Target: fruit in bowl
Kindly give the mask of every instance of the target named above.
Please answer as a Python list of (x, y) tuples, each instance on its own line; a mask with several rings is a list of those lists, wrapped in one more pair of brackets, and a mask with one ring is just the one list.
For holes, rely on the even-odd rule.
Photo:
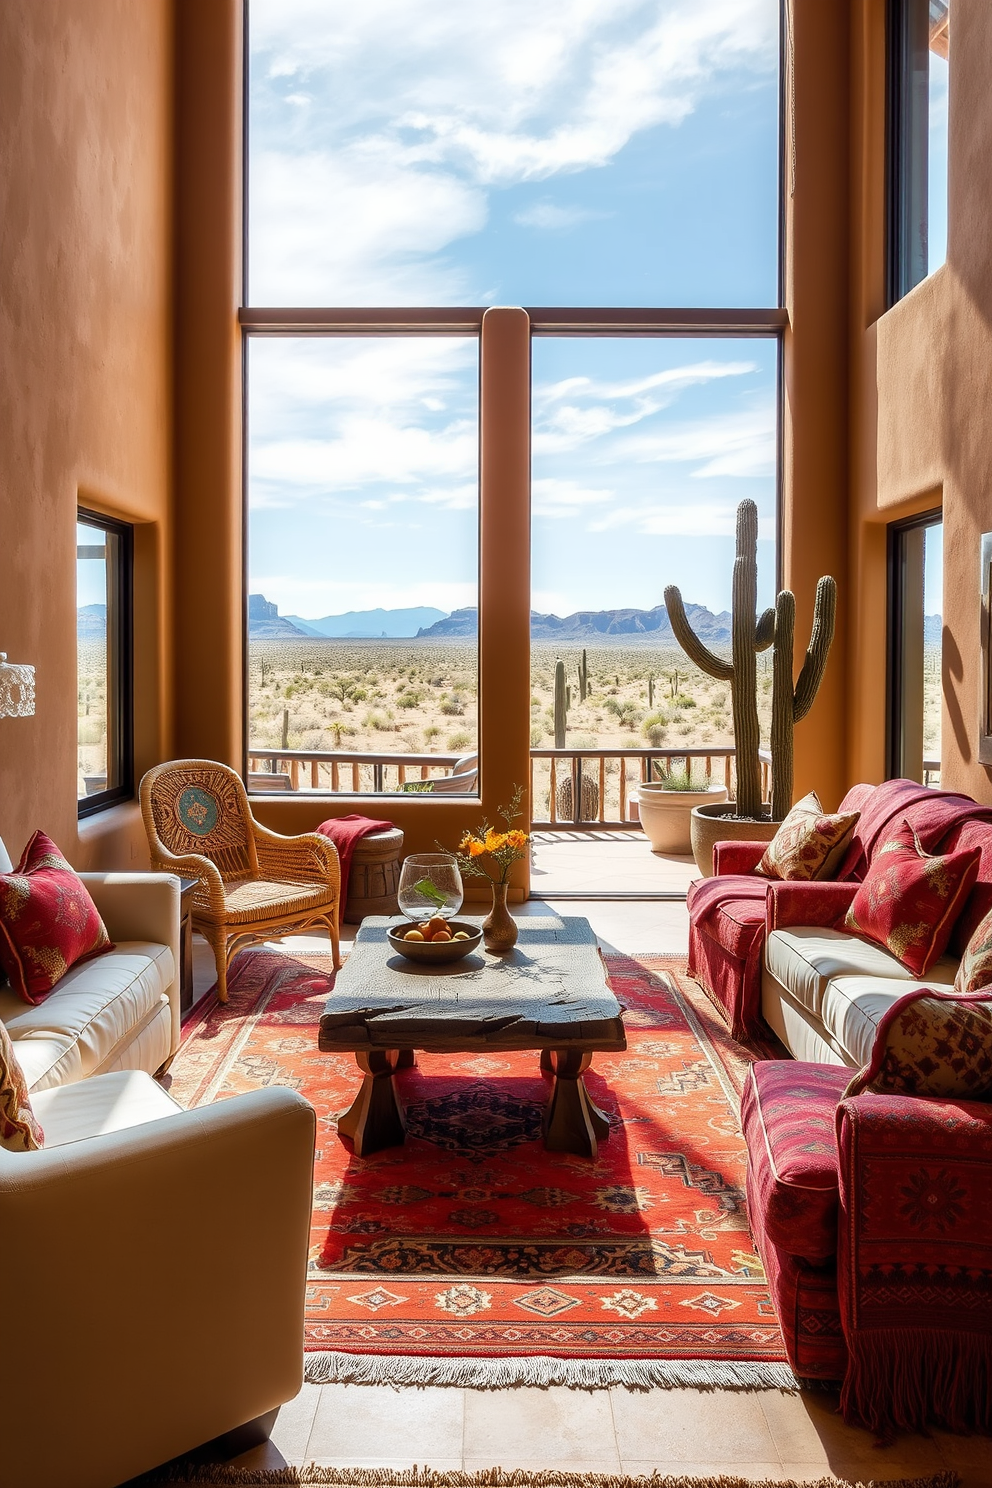
[(391, 946), (409, 959), (425, 961), (442, 961), (457, 960), (478, 946), (482, 937), (481, 929), (471, 924), (446, 920), (439, 916), (411, 925), (390, 926), (386, 935)]

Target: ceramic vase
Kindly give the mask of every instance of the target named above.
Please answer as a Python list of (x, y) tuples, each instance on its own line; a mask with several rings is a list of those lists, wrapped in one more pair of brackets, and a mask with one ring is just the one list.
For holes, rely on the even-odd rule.
[(482, 926), (485, 948), (496, 955), (510, 952), (518, 939), (518, 927), (507, 907), (508, 883), (493, 883), (493, 904), (492, 909)]

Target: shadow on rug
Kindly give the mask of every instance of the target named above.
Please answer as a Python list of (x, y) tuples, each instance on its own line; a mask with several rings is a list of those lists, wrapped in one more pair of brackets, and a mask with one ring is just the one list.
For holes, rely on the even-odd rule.
[(298, 1089), (318, 1111), (318, 1139), (306, 1320), (307, 1379), (469, 1385), (537, 1384), (795, 1388), (744, 1208), (745, 1150), (738, 1123), (738, 1093), (749, 1062), (772, 1051), (746, 1048), (732, 1040), (682, 963), (669, 958), (607, 956), (609, 978), (625, 1011), (628, 1051), (596, 1055), (586, 1080), (593, 1100), (609, 1116), (611, 1131), (596, 1160), (544, 1151), (540, 1122), (549, 1087), (535, 1053), (418, 1055), (418, 1065), (396, 1075), (408, 1129), (406, 1144), (359, 1159), (337, 1133), (336, 1120), (351, 1104), (361, 1079), (352, 1056), (319, 1053), (316, 1026), (332, 980), (330, 957), (244, 951), (232, 966), (227, 1005), (212, 1004), (193, 1017), (171, 1072), (171, 1093), (187, 1108), (274, 1083)]

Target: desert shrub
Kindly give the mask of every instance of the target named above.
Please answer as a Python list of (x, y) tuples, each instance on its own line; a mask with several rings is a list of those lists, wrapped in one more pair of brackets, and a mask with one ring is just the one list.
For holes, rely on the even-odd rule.
[(450, 716), (462, 716), (465, 711), (465, 704), (462, 698), (456, 693), (451, 693), (442, 698), (440, 706), (440, 710), (443, 715)]
[(453, 752), (465, 750), (472, 742), (472, 738), (469, 733), (462, 731), (458, 731), (450, 736), (447, 741), (447, 750)]
[(530, 744), (532, 748), (540, 747), (545, 736), (544, 732), (540, 726), (533, 726), (530, 732)]
[(680, 698), (680, 705), (683, 709), (696, 708), (697, 704), (695, 698), (691, 696), (684, 696)]
[(410, 709), (418, 707), (422, 701), (423, 695), (421, 691), (417, 689), (410, 689), (397, 695), (395, 700), (398, 707), (405, 709)]

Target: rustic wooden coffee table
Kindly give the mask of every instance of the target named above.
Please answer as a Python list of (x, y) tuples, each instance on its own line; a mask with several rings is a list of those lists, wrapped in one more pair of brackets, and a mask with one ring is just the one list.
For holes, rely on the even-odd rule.
[(320, 1020), (319, 1048), (327, 1052), (353, 1052), (364, 1077), (357, 1099), (337, 1124), (360, 1156), (404, 1142), (404, 1122), (393, 1079), (395, 1070), (415, 1064), (415, 1051), (448, 1052), (539, 1050), (542, 1070), (554, 1077), (544, 1120), (545, 1147), (593, 1157), (609, 1132), (609, 1122), (590, 1100), (582, 1077), (596, 1051), (623, 1051), (626, 1047), (620, 1006), (608, 985), (596, 938), (584, 917), (522, 917), (517, 945), (509, 955), (491, 956), (480, 949), (458, 962), (432, 966), (408, 961), (389, 946), (385, 928), (397, 920), (373, 916), (364, 921)]

